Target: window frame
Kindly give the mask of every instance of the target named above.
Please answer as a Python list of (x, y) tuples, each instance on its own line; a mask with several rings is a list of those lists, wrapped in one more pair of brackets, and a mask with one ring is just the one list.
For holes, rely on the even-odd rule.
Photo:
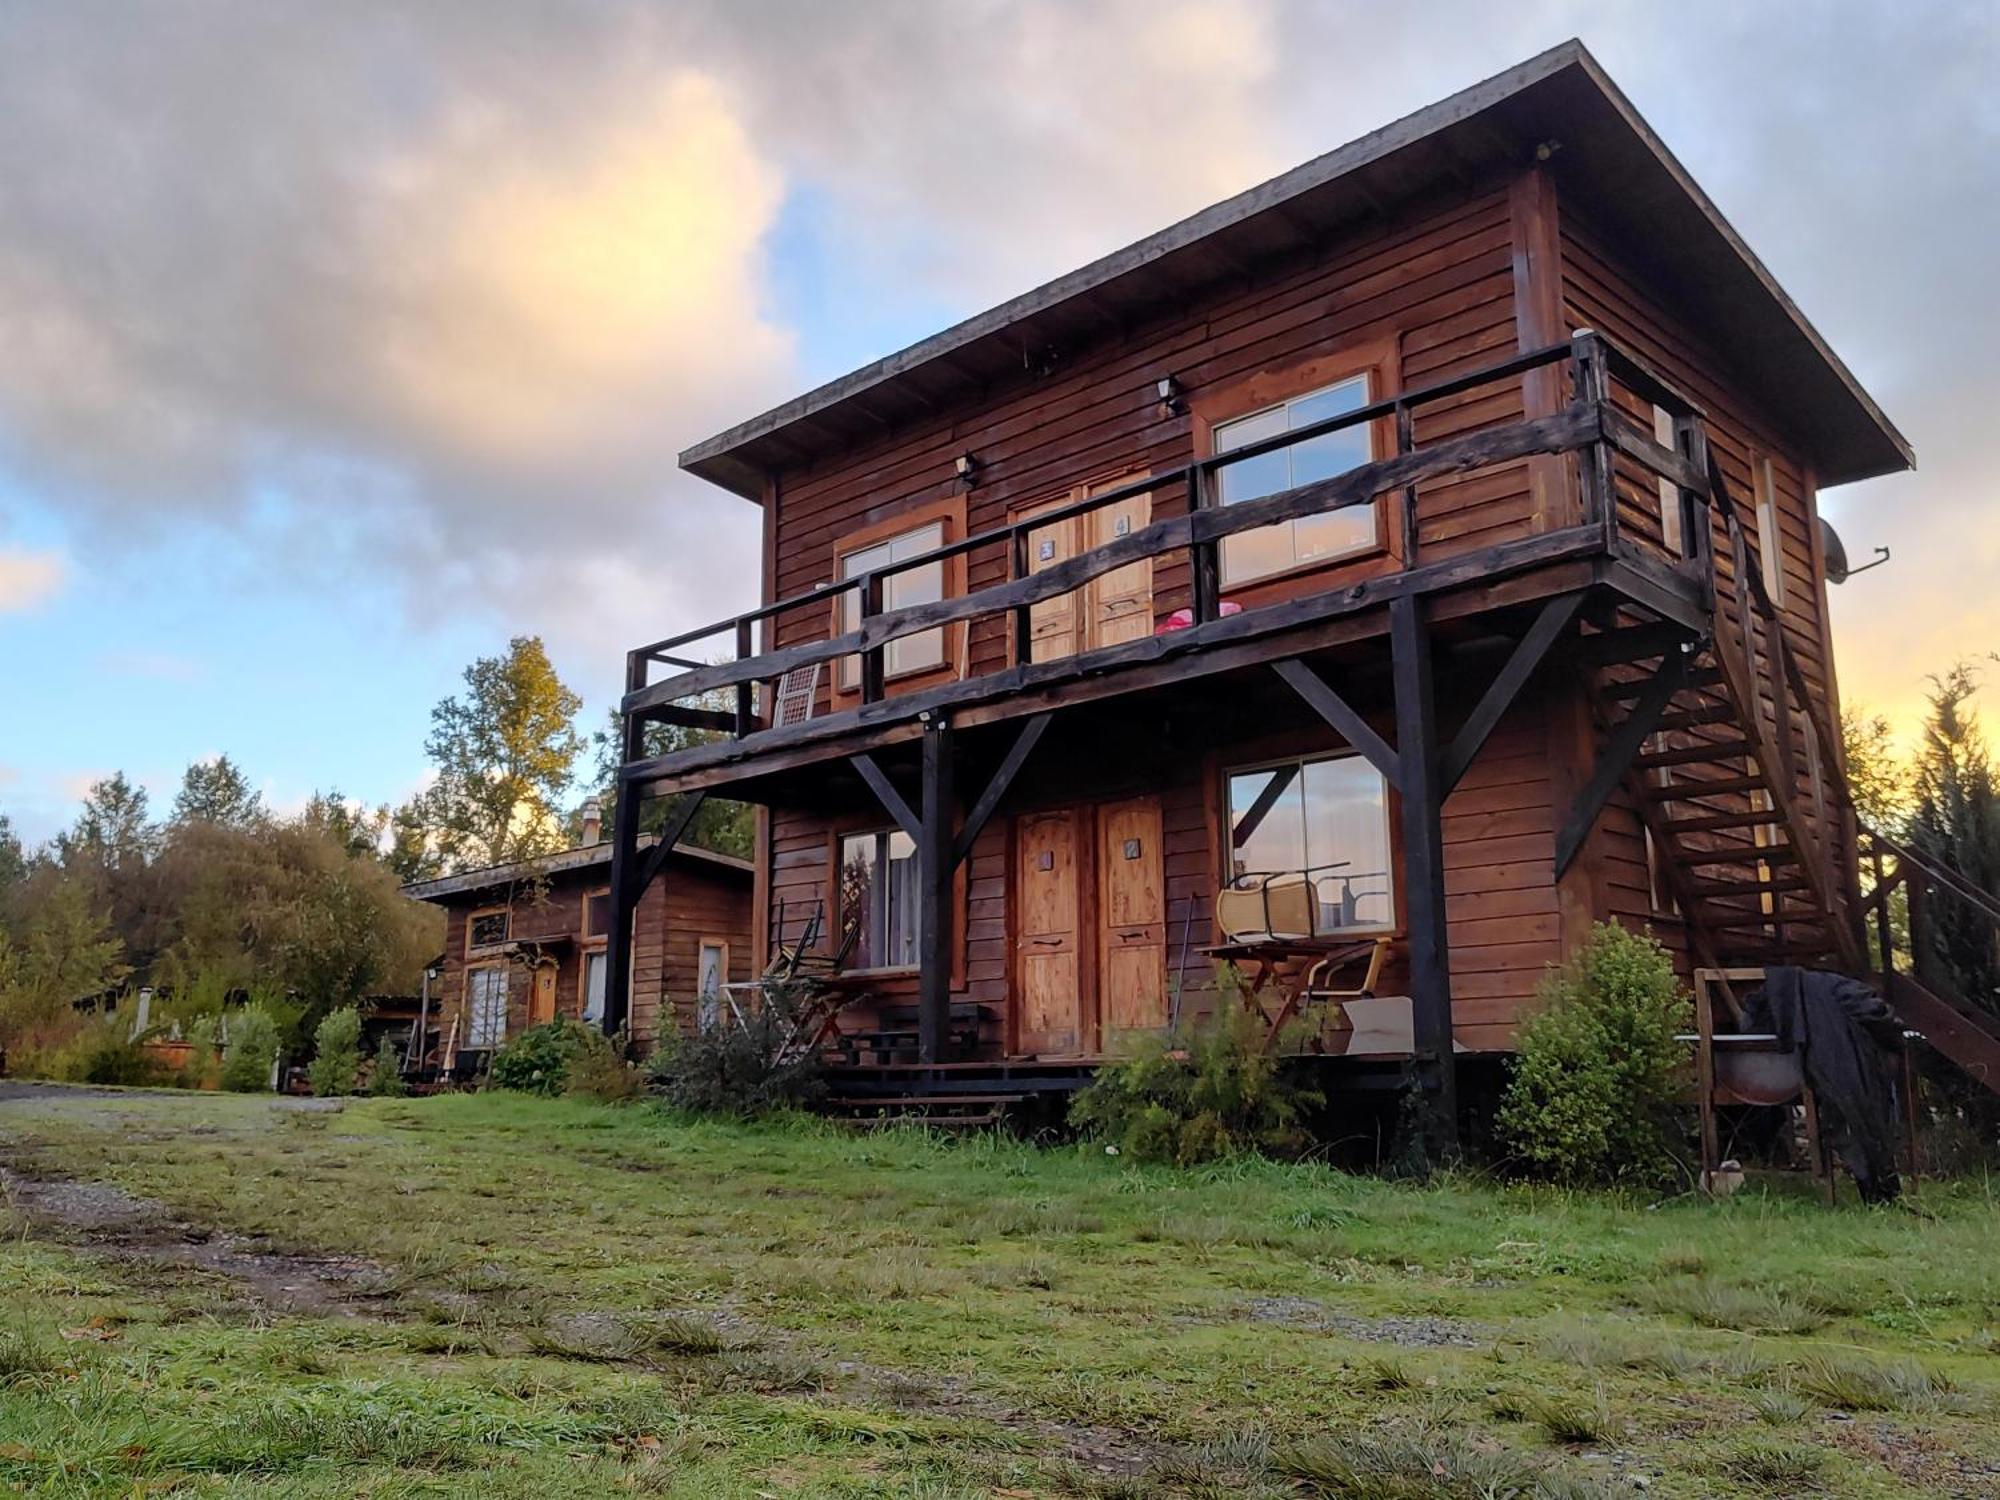
[(1784, 567), (1782, 501), (1778, 487), (1775, 460), (1769, 452), (1754, 449), (1750, 456), (1752, 499), (1758, 538), (1759, 564), (1764, 585), (1774, 607), (1785, 608), (1788, 602)]
[[(511, 1016), (513, 965), (502, 962), (469, 965), (465, 972), (464, 1008), (465, 1014), (465, 1040), (459, 1044), (464, 1050), (478, 1052), (497, 1050), (507, 1039)], [(500, 1002), (497, 1034), (491, 1040), (481, 1041), (475, 1038), (476, 1017), (475, 982), (482, 975), (497, 975)]]
[(1386, 777), (1352, 746), (1339, 745), (1328, 748), (1282, 753), (1240, 762), (1218, 761), (1216, 785), (1220, 835), (1217, 841), (1221, 866), (1219, 875), (1223, 888), (1236, 877), (1230, 786), (1232, 778), (1295, 766), (1302, 771), (1310, 763), (1355, 760), (1369, 768), (1381, 786), (1384, 845), (1386, 853), (1386, 895), (1391, 907), (1388, 923), (1333, 929), (1326, 936), (1357, 939), (1377, 937), (1397, 938), (1404, 935), (1403, 867), (1398, 794)]
[[(1368, 380), (1366, 404), (1390, 399), (1401, 391), (1398, 338), (1389, 336), (1346, 345), (1292, 364), (1270, 368), (1197, 394), (1190, 399), (1195, 458), (1217, 457), (1216, 430), (1358, 377)], [(1400, 564), (1399, 520), (1404, 499), (1400, 489), (1376, 496), (1372, 508), (1377, 523), (1372, 544), (1234, 581), (1223, 572), (1221, 543), (1217, 546), (1219, 585), (1240, 595), (1287, 591), (1282, 587), (1329, 572), (1373, 563), (1378, 569)], [(1366, 425), (1372, 462), (1396, 449), (1394, 420), (1383, 417)]]
[[(842, 906), (843, 845), (849, 840), (865, 836), (878, 840), (877, 856), (873, 869), (878, 873), (886, 870), (885, 841), (907, 831), (892, 822), (864, 822), (834, 830), (830, 836), (829, 910), (834, 914), (834, 932), (844, 931), (846, 913)], [(921, 910), (919, 906), (916, 940), (920, 956), (907, 962), (869, 965), (849, 964), (840, 972), (856, 976), (914, 974), (921, 970)], [(875, 899), (877, 893), (871, 889), (871, 908), (877, 909), (883, 923), (887, 921), (887, 903)], [(871, 933), (868, 946), (875, 947)], [(857, 949), (865, 945), (857, 941)]]
[[(502, 903), (477, 908), (467, 913), (465, 929), (465, 950), (468, 954), (481, 953), (491, 953), (505, 947), (513, 940), (511, 919), (512, 911), (511, 904)], [(476, 943), (474, 936), (479, 919), (497, 914), (506, 917), (507, 933), (496, 943)]]
[[(929, 526), (941, 524), (941, 545), (951, 545), (967, 536), (967, 501), (962, 494), (910, 506), (874, 523), (838, 535), (833, 542), (831, 580), (836, 586), (844, 583), (843, 566), (848, 557)], [(891, 673), (885, 660), (884, 693), (906, 692), (964, 675), (966, 636), (964, 621), (936, 627), (941, 636), (941, 662)], [(858, 701), (861, 695), (861, 656), (848, 654), (832, 661), (830, 674), (834, 701)], [(940, 598), (962, 597), (966, 590), (966, 557), (962, 553), (943, 560)], [(834, 638), (846, 633), (844, 618), (845, 602), (853, 591), (842, 588), (831, 598), (830, 635)]]
[(599, 903), (609, 904), (610, 897), (609, 887), (584, 891), (581, 897), (581, 919), (578, 937), (579, 960), (578, 969), (577, 1018), (583, 1022), (602, 1021), (602, 1009), (595, 1018), (589, 1014), (590, 1000), (589, 976), (591, 961), (601, 955), (605, 958), (608, 993), (608, 932), (593, 937), (591, 930), (593, 908)]
[[(730, 945), (727, 939), (711, 936), (699, 936), (696, 941), (695, 990), (695, 1018), (697, 1031), (704, 1032), (713, 1029), (720, 1024), (723, 1005), (726, 999), (724, 989), (729, 983)], [(708, 1003), (710, 998), (701, 986), (703, 953), (712, 948), (720, 952), (719, 978), (712, 1008)]]

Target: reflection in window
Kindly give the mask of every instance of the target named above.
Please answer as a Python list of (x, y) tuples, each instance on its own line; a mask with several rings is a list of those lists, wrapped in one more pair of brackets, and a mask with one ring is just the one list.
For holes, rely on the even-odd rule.
[(502, 945), (508, 941), (510, 930), (510, 911), (506, 907), (472, 914), (469, 920), (468, 945), (473, 948), (484, 948)]
[(855, 968), (912, 966), (919, 962), (919, 869), (913, 839), (898, 829), (845, 836), (840, 843), (839, 906), (844, 933), (850, 923), (859, 928), (851, 962)]
[(709, 1032), (721, 1023), (722, 988), (726, 978), (726, 949), (722, 944), (705, 942), (700, 945), (697, 988), (697, 1023), (700, 1030)]
[[(1368, 503), (1224, 537), (1221, 566), (1225, 582), (1240, 582), (1368, 549), (1378, 541), (1378, 504)], [(1218, 500), (1226, 506), (1333, 477), (1373, 460), (1371, 423), (1363, 423), (1222, 467), (1218, 472)], [(1224, 454), (1287, 431), (1297, 430), (1368, 405), (1369, 377), (1358, 375), (1278, 405), (1217, 426), (1213, 434), (1216, 453)]]
[[(944, 522), (938, 521), (840, 556), (840, 578), (857, 579), (872, 571), (933, 551), (945, 544)], [(938, 628), (898, 638), (884, 647), (884, 677), (892, 678), (941, 666), (945, 661), (944, 630)], [(890, 575), (883, 579), (882, 608), (886, 611), (941, 600), (944, 596), (944, 564), (939, 561)], [(860, 628), (862, 596), (856, 589), (841, 595), (842, 634)], [(861, 658), (853, 655), (840, 660), (840, 679), (843, 689), (854, 689), (860, 684)]]
[(602, 1022), (604, 1011), (608, 957), (603, 950), (586, 953), (584, 961), (584, 1001), (581, 1019), (589, 1023)]
[(1233, 876), (1309, 871), (1318, 902), (1317, 929), (1322, 932), (1370, 930), (1392, 927), (1395, 921), (1386, 784), (1374, 767), (1357, 755), (1290, 762), (1273, 767), (1231, 773), (1227, 781)]

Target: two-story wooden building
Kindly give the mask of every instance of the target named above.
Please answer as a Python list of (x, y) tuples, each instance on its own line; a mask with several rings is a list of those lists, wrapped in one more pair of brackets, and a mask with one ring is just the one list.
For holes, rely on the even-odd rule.
[[(447, 917), (444, 956), (435, 987), (436, 1012), (428, 1030), (438, 1038), (438, 1053), (429, 1063), (451, 1073), (475, 1069), (511, 1035), (560, 1017), (600, 1024), (605, 1018), (609, 969), (612, 844), (596, 838), (595, 818), (587, 813), (584, 845), (540, 858), (454, 874), (405, 886), (406, 895), (441, 906)], [(670, 876), (654, 882), (634, 908), (625, 963), (629, 979), (618, 1024), (643, 1051), (670, 1025), (686, 1034), (717, 1021), (728, 1001), (724, 986), (749, 980), (759, 967), (753, 953), (753, 869), (747, 861), (683, 843), (662, 852), (654, 840), (641, 839), (636, 847)]]
[[(1843, 787), (1820, 490), (1909, 467), (1911, 447), (1582, 46), (1572, 42), (687, 450), (682, 467), (763, 508), (763, 602), (734, 619), (629, 653), (624, 789), (647, 796), (712, 789), (758, 804), (756, 953), (814, 934), (847, 975), (855, 1010), (914, 1013), (913, 1081), (1084, 1070), (1126, 1031), (1163, 1027), (1209, 1004), (1220, 957), (1257, 969), (1265, 950), (1349, 993), (1329, 1050), (1400, 1060), (1448, 1104), (1457, 1054), (1504, 1051), (1543, 974), (1603, 918), (1649, 925), (1693, 965), (1795, 960), (1858, 967), (1854, 821)], [(1292, 903), (1259, 934), (1217, 926), (1217, 894), (1229, 888)], [(611, 887), (628, 907), (650, 890), (624, 797)], [(728, 731), (720, 741), (647, 760), (642, 733), (656, 719)], [(1335, 972), (1380, 940), (1386, 960), (1372, 977)]]

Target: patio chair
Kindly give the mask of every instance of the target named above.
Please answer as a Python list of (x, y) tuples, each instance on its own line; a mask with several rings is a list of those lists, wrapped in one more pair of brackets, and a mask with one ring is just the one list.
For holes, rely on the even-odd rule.
[(794, 667), (783, 674), (779, 681), (774, 702), (773, 727), (780, 727), (807, 722), (815, 712), (818, 690), (824, 667), (824, 663), (814, 663), (807, 666)]

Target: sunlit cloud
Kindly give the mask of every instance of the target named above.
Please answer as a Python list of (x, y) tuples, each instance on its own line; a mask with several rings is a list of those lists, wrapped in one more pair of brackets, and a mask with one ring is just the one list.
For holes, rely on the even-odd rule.
[(34, 611), (58, 595), (65, 586), (68, 574), (66, 560), (60, 552), (4, 548), (0, 548), (0, 615)]

